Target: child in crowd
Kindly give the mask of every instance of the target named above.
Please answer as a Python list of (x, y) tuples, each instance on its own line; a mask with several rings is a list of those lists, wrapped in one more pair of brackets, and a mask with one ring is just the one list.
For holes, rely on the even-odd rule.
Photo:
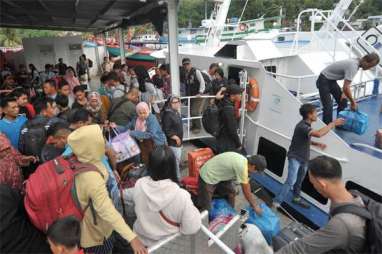
[(67, 217), (63, 218), (56, 221), (48, 228), (47, 235), (48, 242), (50, 246), (51, 250), (53, 254), (84, 254), (83, 250), (80, 250), (79, 246), (81, 234), (80, 221), (79, 223), (78, 219), (72, 216)]

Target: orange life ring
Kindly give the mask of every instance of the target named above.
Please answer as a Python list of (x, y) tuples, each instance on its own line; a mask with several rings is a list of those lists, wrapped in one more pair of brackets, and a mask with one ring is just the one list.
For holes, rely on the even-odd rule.
[(242, 32), (247, 31), (248, 27), (246, 24), (243, 23), (239, 25), (239, 30)]
[(251, 79), (249, 82), (249, 86), (248, 99), (246, 103), (246, 109), (250, 112), (251, 112), (255, 111), (258, 104), (258, 100), (260, 95), (259, 90), (259, 86), (256, 80), (257, 79)]

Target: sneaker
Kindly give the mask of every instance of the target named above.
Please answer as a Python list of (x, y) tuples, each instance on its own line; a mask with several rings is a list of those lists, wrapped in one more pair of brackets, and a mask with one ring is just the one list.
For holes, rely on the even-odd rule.
[(301, 197), (295, 197), (292, 199), (292, 203), (293, 203), (300, 206), (301, 207), (306, 209), (310, 208), (310, 205), (306, 202), (301, 199)]

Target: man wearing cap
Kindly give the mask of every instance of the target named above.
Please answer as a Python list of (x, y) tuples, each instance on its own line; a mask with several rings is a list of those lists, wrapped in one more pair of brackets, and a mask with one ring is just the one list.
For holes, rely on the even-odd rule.
[(239, 138), (237, 130), (238, 130), (238, 120), (235, 116), (235, 107), (234, 109), (235, 102), (240, 102), (243, 90), (237, 85), (233, 84), (228, 86), (225, 92), (225, 96), (219, 105), (220, 108), (219, 113), (219, 117), (221, 128), (219, 133), (217, 137), (217, 141), (218, 149), (219, 153), (230, 151), (240, 152), (242, 149), (242, 145)]
[[(198, 96), (203, 94), (205, 90), (205, 82), (201, 71), (193, 67), (189, 58), (184, 58), (182, 61), (182, 66), (180, 76), (180, 80), (185, 86), (186, 92), (186, 96)], [(190, 102), (190, 111), (191, 117), (200, 116), (203, 108), (204, 98), (193, 98)], [(193, 119), (191, 129), (193, 133), (199, 133), (201, 129), (201, 119)]]
[(247, 158), (239, 153), (233, 152), (225, 152), (212, 158), (203, 165), (200, 171), (198, 195), (198, 206), (200, 210), (210, 210), (211, 206), (211, 201), (214, 193), (223, 196), (228, 196), (228, 201), (232, 207), (235, 207), (235, 200), (236, 192), (233, 183), (234, 181), (241, 184), (243, 193), (246, 199), (257, 214), (261, 214), (262, 212), (261, 208), (257, 205), (255, 198), (251, 191), (248, 174), (255, 172), (263, 172), (267, 165), (265, 157), (261, 155), (255, 155)]

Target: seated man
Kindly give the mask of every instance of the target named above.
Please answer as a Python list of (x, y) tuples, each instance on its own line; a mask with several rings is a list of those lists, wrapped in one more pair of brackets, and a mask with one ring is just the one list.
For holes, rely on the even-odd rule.
[[(365, 253), (365, 244), (366, 226), (365, 219), (349, 213), (339, 213), (331, 217), (327, 225), (311, 234), (289, 244), (280, 249), (277, 254), (327, 253)], [(364, 205), (360, 197), (354, 197), (345, 187), (345, 183), (341, 180), (342, 174), (341, 164), (336, 160), (332, 158), (324, 156), (319, 156), (309, 162), (308, 171), (310, 181), (316, 190), (322, 195), (330, 200), (331, 204), (330, 211), (350, 204), (354, 204), (362, 207)]]
[(251, 187), (250, 187), (248, 174), (256, 171), (261, 172), (267, 167), (266, 159), (261, 155), (255, 155), (247, 158), (238, 153), (232, 152), (225, 152), (212, 158), (204, 164), (200, 170), (198, 197), (198, 205), (201, 210), (210, 210), (212, 197), (215, 192), (225, 195), (228, 195), (228, 200), (231, 206), (235, 208), (235, 198), (236, 192), (232, 182), (234, 181), (241, 183), (243, 193), (246, 199), (257, 213), (261, 215), (262, 211), (257, 204), (255, 199), (251, 192)]

